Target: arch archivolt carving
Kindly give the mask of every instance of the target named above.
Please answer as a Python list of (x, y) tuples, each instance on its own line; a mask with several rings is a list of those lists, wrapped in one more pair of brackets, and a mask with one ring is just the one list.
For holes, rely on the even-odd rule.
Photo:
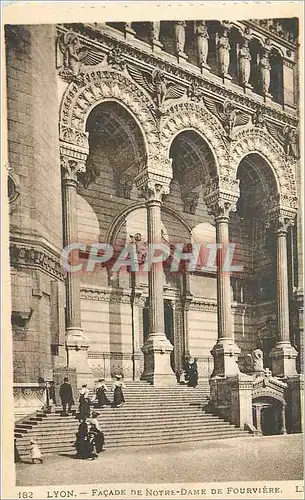
[(131, 114), (140, 128), (146, 148), (147, 155), (155, 155), (159, 145), (158, 127), (154, 117), (151, 112), (153, 106), (153, 102), (148, 94), (135, 83), (126, 75), (121, 72), (110, 69), (95, 69), (84, 73), (81, 83), (77, 82), (72, 82), (68, 87), (63, 97), (60, 112), (60, 140), (73, 145), (84, 150), (88, 150), (88, 135), (86, 132), (86, 124), (90, 111), (97, 105), (105, 101), (114, 100), (126, 108)]
[(214, 158), (217, 175), (221, 174), (228, 175), (228, 150), (227, 143), (224, 139), (226, 133), (220, 122), (203, 106), (193, 102), (185, 102), (172, 105), (167, 109), (166, 116), (162, 119), (161, 126), (161, 140), (162, 148), (169, 157), (170, 146), (177, 135), (185, 130), (193, 130), (199, 134), (208, 145)]
[(272, 170), (278, 187), (279, 202), (292, 208), (296, 208), (297, 197), (295, 176), (293, 166), (287, 162), (284, 150), (279, 143), (272, 138), (264, 129), (259, 128), (243, 129), (235, 135), (230, 154), (230, 167), (236, 177), (239, 164), (244, 157), (251, 153), (258, 153), (264, 158)]

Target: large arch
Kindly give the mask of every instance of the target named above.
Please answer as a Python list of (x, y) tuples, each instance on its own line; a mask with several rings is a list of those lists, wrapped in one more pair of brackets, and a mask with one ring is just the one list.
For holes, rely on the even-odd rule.
[(68, 87), (63, 97), (60, 109), (60, 140), (82, 149), (88, 152), (88, 137), (86, 131), (86, 124), (88, 116), (94, 107), (103, 102), (111, 100), (116, 101), (128, 110), (133, 117), (142, 132), (148, 156), (155, 154), (155, 149), (158, 142), (158, 134), (157, 125), (155, 119), (150, 111), (153, 106), (153, 102), (148, 94), (135, 83), (126, 75), (121, 72), (108, 68), (104, 70), (100, 69), (91, 70), (84, 74), (82, 83), (72, 82)]
[[(125, 218), (133, 212), (140, 209), (145, 208), (146, 206), (145, 202), (138, 202), (124, 209), (116, 216), (108, 230), (106, 237), (106, 243), (113, 244), (121, 227), (124, 222)], [(163, 204), (162, 208), (162, 212), (166, 213), (177, 220), (184, 228), (190, 235), (192, 231), (192, 228), (186, 220), (182, 217), (175, 211)]]
[(236, 178), (237, 176), (237, 170), (242, 159), (251, 153), (258, 153), (269, 165), (274, 175), (277, 184), (278, 194), (282, 203), (290, 208), (296, 209), (297, 196), (295, 176), (292, 166), (286, 160), (284, 151), (280, 144), (276, 141), (264, 130), (260, 128), (253, 128), (251, 129), (246, 129), (236, 133), (230, 156), (230, 166)]
[(223, 172), (227, 172), (228, 160), (228, 150), (227, 143), (224, 138), (226, 133), (220, 122), (208, 111), (206, 107), (194, 102), (174, 104), (168, 108), (166, 116), (162, 122), (162, 127), (161, 142), (164, 150), (169, 157), (171, 145), (177, 135), (186, 130), (192, 130), (198, 133), (208, 145), (213, 155), (218, 176)]

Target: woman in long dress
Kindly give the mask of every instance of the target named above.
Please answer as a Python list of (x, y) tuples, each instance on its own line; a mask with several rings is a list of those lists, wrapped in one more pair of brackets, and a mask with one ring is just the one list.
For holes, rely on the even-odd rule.
[(97, 420), (98, 414), (94, 412), (92, 414), (92, 418), (90, 418), (90, 430), (89, 432), (91, 437), (91, 441), (93, 445), (95, 448), (97, 454), (98, 454), (103, 451), (105, 451), (104, 446), (105, 442), (104, 435), (101, 429), (98, 419)]
[(87, 388), (87, 384), (84, 384), (79, 392), (79, 419), (82, 420), (90, 417), (90, 402), (89, 389)]
[(95, 390), (96, 396), (98, 403), (98, 407), (102, 408), (108, 405), (110, 405), (110, 402), (108, 398), (107, 397), (106, 393), (108, 390), (106, 383), (104, 378), (103, 378), (99, 380)]
[(198, 384), (198, 369), (196, 360), (194, 358), (190, 358), (188, 361), (187, 365), (186, 374), (186, 378), (188, 382), (188, 386), (193, 388), (197, 386)]
[(89, 431), (88, 422), (86, 418), (81, 420), (78, 430), (78, 431), (76, 435), (76, 440), (75, 444), (77, 455), (75, 455), (79, 458), (84, 459), (90, 458), (92, 456), (93, 448), (90, 438)]
[(121, 375), (117, 375), (115, 376), (116, 380), (113, 386), (114, 395), (113, 398), (113, 407), (120, 407), (125, 401), (123, 390), (126, 387), (122, 380), (121, 381), (122, 377)]

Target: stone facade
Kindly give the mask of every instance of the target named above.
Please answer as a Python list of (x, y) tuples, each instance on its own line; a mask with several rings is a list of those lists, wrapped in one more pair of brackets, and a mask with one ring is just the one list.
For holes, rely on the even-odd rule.
[[(236, 376), (239, 370), (236, 362), (257, 348), (263, 349), (264, 361), (279, 377), (296, 376), (294, 365), (297, 354), (302, 360), (301, 343), (302, 270), (300, 168), (298, 145), (298, 96), (293, 84), (297, 75), (297, 26), (288, 21), (251, 21), (226, 23), (212, 21), (104, 24), (8, 27), (6, 33), (8, 111), (10, 227), (11, 231), (12, 313), (15, 382), (36, 383), (47, 369), (68, 366), (78, 372), (78, 383), (121, 372), (127, 379), (145, 378), (155, 384), (174, 383), (188, 355), (197, 358), (200, 378)], [(89, 272), (65, 273), (60, 264), (61, 248), (72, 243), (108, 243), (118, 251), (135, 240), (140, 253), (148, 242), (180, 245), (235, 242), (234, 264), (243, 264), (243, 270), (232, 274), (212, 269), (175, 273), (155, 263), (149, 273), (114, 272), (99, 263)], [(85, 248), (81, 256), (86, 261), (89, 253)]]

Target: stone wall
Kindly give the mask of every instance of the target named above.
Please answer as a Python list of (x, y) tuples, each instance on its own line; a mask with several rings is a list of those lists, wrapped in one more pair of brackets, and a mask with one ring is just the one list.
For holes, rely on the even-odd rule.
[[(10, 206), (10, 223), (12, 278), (12, 313), (14, 348), (14, 377), (16, 382), (37, 382), (38, 378), (43, 376), (44, 370), (53, 367), (52, 344), (63, 342), (64, 322), (63, 286), (59, 270), (59, 255), (62, 243), (61, 194), (61, 181), (59, 161), (58, 116), (58, 107), (55, 60), (55, 26), (6, 26), (7, 85), (8, 111), (8, 147), (10, 174), (18, 186), (19, 196)], [(54, 295), (54, 281), (61, 290), (61, 299)]]

